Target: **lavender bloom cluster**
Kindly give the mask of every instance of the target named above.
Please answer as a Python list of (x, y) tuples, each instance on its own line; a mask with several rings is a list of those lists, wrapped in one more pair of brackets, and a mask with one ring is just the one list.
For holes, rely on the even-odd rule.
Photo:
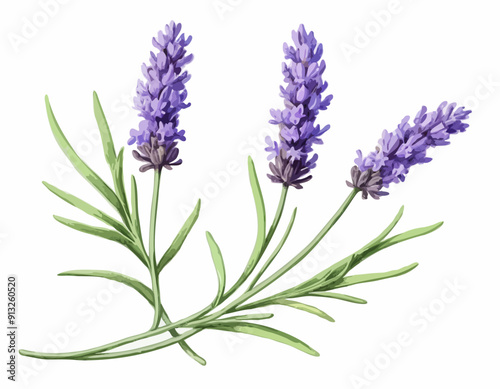
[(185, 140), (184, 130), (178, 130), (179, 118), (179, 112), (183, 109), (189, 107), (191, 103), (184, 103), (188, 95), (184, 85), (191, 78), (187, 71), (182, 71), (184, 66), (192, 61), (193, 55), (186, 55), (186, 48), (192, 40), (191, 35), (186, 39), (184, 34), (180, 34), (182, 25), (171, 22), (165, 28), (165, 33), (159, 31), (157, 38), (153, 38), (152, 43), (159, 50), (157, 54), (150, 52), (150, 65), (142, 64), (142, 72), (146, 81), (139, 80), (137, 86), (137, 95), (134, 99), (134, 107), (143, 119), (139, 124), (138, 129), (131, 129), (128, 145), (136, 144), (139, 151), (133, 150), (134, 158), (147, 163), (141, 167), (140, 171), (165, 168), (170, 169), (174, 165), (182, 164), (182, 159), (177, 160), (179, 152), (176, 142)]
[(403, 182), (411, 166), (432, 161), (426, 154), (430, 147), (448, 145), (450, 136), (457, 133), (464, 132), (469, 125), (463, 122), (471, 112), (463, 107), (456, 108), (456, 103), (449, 104), (444, 101), (435, 111), (429, 113), (424, 105), (417, 114), (412, 125), (409, 121), (410, 117), (406, 116), (394, 131), (390, 133), (385, 129), (376, 149), (364, 157), (360, 150), (357, 151), (358, 156), (354, 161), (356, 165), (351, 170), (352, 182), (347, 182), (348, 186), (359, 188), (363, 192), (362, 197), (366, 199), (368, 194), (377, 199), (382, 195), (388, 194), (379, 190), (383, 187), (387, 187), (392, 183)]
[(328, 107), (333, 96), (329, 95), (323, 99), (321, 95), (329, 85), (321, 79), (326, 66), (325, 61), (321, 59), (323, 51), (322, 43), (318, 45), (313, 32), (307, 33), (303, 25), (299, 25), (298, 31), (292, 31), (292, 37), (295, 47), (284, 44), (285, 59), (290, 60), (289, 64), (283, 63), (282, 70), (286, 87), (280, 86), (281, 95), (284, 99), (285, 110), (271, 110), (272, 119), (269, 123), (278, 125), (280, 130), (279, 137), (279, 143), (267, 136), (266, 141), (268, 145), (265, 150), (271, 153), (268, 159), (274, 159), (274, 163), (270, 161), (270, 169), (272, 173), (267, 176), (274, 182), (301, 189), (303, 183), (311, 179), (312, 175), (305, 176), (316, 166), (317, 154), (310, 156), (313, 144), (322, 144), (321, 135), (329, 129), (329, 125), (322, 128), (314, 123), (320, 110), (324, 110)]

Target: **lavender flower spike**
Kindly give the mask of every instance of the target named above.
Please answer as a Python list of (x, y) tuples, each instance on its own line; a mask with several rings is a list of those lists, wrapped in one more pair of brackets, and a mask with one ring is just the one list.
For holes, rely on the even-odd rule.
[(364, 157), (360, 150), (357, 151), (358, 156), (355, 160), (356, 165), (351, 169), (352, 182), (347, 182), (348, 186), (362, 190), (364, 200), (369, 194), (376, 199), (389, 193), (379, 191), (383, 187), (387, 187), (392, 183), (397, 183), (403, 181), (411, 166), (426, 163), (433, 160), (426, 155), (427, 150), (431, 147), (441, 146), (449, 144), (450, 135), (465, 131), (469, 125), (463, 122), (471, 112), (461, 107), (456, 109), (456, 103), (449, 104), (445, 101), (433, 112), (428, 112), (425, 106), (417, 113), (412, 126), (409, 122), (410, 117), (406, 116), (394, 131), (390, 133), (385, 129), (376, 149)]
[(267, 136), (266, 141), (269, 145), (265, 150), (271, 153), (268, 159), (274, 158), (274, 163), (270, 162), (270, 167), (272, 174), (267, 175), (274, 182), (301, 189), (301, 184), (310, 180), (313, 175), (306, 175), (316, 166), (317, 154), (310, 156), (313, 144), (322, 144), (321, 135), (329, 129), (329, 125), (322, 128), (314, 123), (319, 112), (327, 108), (334, 96), (328, 95), (323, 100), (321, 95), (329, 85), (321, 79), (326, 66), (324, 60), (320, 61), (323, 51), (322, 44), (318, 45), (313, 32), (307, 33), (303, 25), (299, 25), (298, 31), (292, 31), (292, 36), (295, 47), (284, 44), (285, 59), (290, 59), (289, 64), (283, 63), (282, 70), (287, 87), (280, 87), (281, 95), (284, 99), (285, 110), (271, 110), (272, 119), (269, 123), (278, 125), (280, 130), (279, 137), (279, 143)]
[(165, 33), (159, 31), (157, 38), (153, 38), (152, 44), (159, 50), (157, 54), (150, 52), (150, 65), (142, 64), (142, 72), (146, 80), (139, 80), (137, 86), (137, 95), (134, 99), (135, 108), (143, 119), (139, 124), (138, 129), (131, 129), (130, 134), (129, 145), (136, 143), (139, 151), (133, 150), (133, 156), (138, 160), (147, 163), (140, 168), (141, 172), (151, 169), (171, 168), (182, 163), (182, 159), (176, 160), (179, 153), (176, 141), (185, 141), (184, 130), (178, 130), (178, 118), (180, 110), (189, 107), (191, 103), (185, 103), (187, 96), (185, 85), (191, 76), (186, 71), (182, 72), (184, 66), (192, 61), (193, 55), (186, 55), (185, 47), (191, 42), (192, 37), (185, 38), (184, 34), (179, 35), (182, 26), (171, 21), (165, 28)]

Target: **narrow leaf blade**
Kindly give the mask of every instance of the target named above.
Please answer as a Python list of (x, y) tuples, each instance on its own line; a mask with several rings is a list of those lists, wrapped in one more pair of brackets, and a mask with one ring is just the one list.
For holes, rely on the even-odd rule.
[(112, 138), (108, 124), (101, 105), (98, 96), (94, 90), (93, 95), (93, 102), (94, 114), (97, 122), (101, 137), (105, 156), (107, 162), (110, 167), (113, 168), (116, 159), (116, 155), (114, 146)]
[(158, 265), (158, 272), (160, 272), (175, 256), (180, 250), (184, 242), (192, 229), (198, 218), (200, 213), (201, 204), (201, 200), (198, 200), (196, 205), (194, 209), (182, 227), (173, 241), (170, 246), (162, 257)]
[(270, 313), (266, 314), (256, 314), (240, 315), (209, 321), (200, 321), (200, 323), (189, 323), (185, 326), (190, 327), (204, 327), (209, 326), (224, 325), (228, 323), (238, 323), (242, 321), (253, 320), (265, 320), (274, 317), (274, 315)]
[(124, 153), (124, 147), (122, 147), (117, 157), (114, 165), (112, 171), (115, 187), (116, 192), (118, 196), (122, 203), (124, 209), (128, 211), (128, 205), (126, 192), (125, 188), (123, 167)]
[(115, 231), (104, 228), (92, 226), (79, 222), (55, 215), (54, 216), (55, 220), (56, 220), (62, 224), (81, 232), (96, 236), (116, 242), (121, 244), (126, 247), (130, 250), (147, 266), (147, 264), (142, 255), (139, 248), (129, 239), (121, 234)]
[(75, 196), (64, 191), (46, 182), (42, 182), (44, 186), (57, 196), (63, 200), (90, 215), (107, 224), (125, 236), (130, 237), (128, 231), (123, 224), (118, 221), (107, 214)]
[[(260, 253), (265, 242), (266, 234), (266, 216), (264, 200), (255, 168), (255, 166), (250, 156), (248, 159), (248, 165), (250, 181), (256, 209), (258, 226), (257, 237), (254, 251)], [(256, 262), (258, 260), (255, 258), (251, 258)], [(258, 258), (258, 254), (256, 257)]]
[(398, 212), (392, 222), (383, 230), (381, 234), (380, 234), (374, 239), (357, 251), (357, 253), (359, 253), (370, 247), (371, 247), (377, 244), (383, 240), (395, 227), (398, 223), (403, 215), (404, 210), (404, 206), (401, 206)]
[(143, 296), (150, 304), (154, 303), (153, 293), (151, 289), (138, 280), (132, 277), (119, 273), (111, 271), (101, 270), (72, 270), (64, 272), (57, 274), (60, 276), (73, 276), (94, 277), (103, 278), (118, 282), (130, 287), (135, 290)]
[(243, 272), (235, 283), (227, 293), (228, 296), (235, 292), (248, 278), (257, 265), (261, 257), (261, 255), (266, 243), (266, 214), (264, 201), (252, 158), (249, 155), (248, 160), (248, 168), (251, 187), (256, 209), (257, 217), (257, 235), (253, 250)]
[(114, 208), (120, 212), (122, 211), (120, 202), (117, 196), (105, 182), (78, 156), (63, 133), (57, 122), (49, 102), (48, 95), (45, 99), (48, 118), (54, 136), (61, 149), (72, 164), (82, 177), (86, 179)]
[(400, 234), (394, 236), (383, 241), (374, 247), (375, 252), (410, 239), (422, 236), (433, 232), (440, 228), (443, 224), (443, 222), (439, 222), (430, 226), (413, 229)]
[(217, 294), (212, 304), (213, 308), (217, 306), (221, 300), (224, 293), (225, 288), (226, 278), (225, 269), (222, 255), (219, 247), (210, 233), (207, 231), (206, 233), (208, 245), (209, 245), (212, 257), (216, 271), (218, 279), (218, 289)]
[[(130, 287), (135, 290), (140, 294), (154, 307), (154, 299), (152, 290), (141, 282), (133, 278), (123, 274), (111, 271), (97, 270), (73, 270), (64, 272), (57, 274), (60, 276), (78, 276), (97, 277), (104, 278), (118, 282)], [(180, 341), (179, 344), (186, 353), (188, 355), (202, 365), (206, 365), (206, 361), (193, 350), (191, 348), (185, 341)], [(171, 322), (165, 312), (163, 312), (162, 317), (166, 325), (170, 324)], [(178, 332), (175, 329), (170, 331), (173, 337), (179, 336)]]
[(132, 222), (137, 234), (137, 236), (142, 237), (140, 223), (140, 219), (138, 207), (138, 197), (137, 186), (136, 181), (134, 176), (132, 174), (131, 179), (131, 198)]
[(367, 302), (366, 300), (362, 299), (352, 296), (343, 294), (327, 292), (312, 292), (307, 295), (309, 296), (313, 296), (331, 298), (359, 304), (366, 304)]
[(283, 236), (279, 243), (259, 272), (257, 274), (250, 284), (247, 290), (251, 290), (272, 263), (284, 245), (287, 240), (293, 226), (296, 216), (297, 208), (295, 208), (292, 214), (291, 218)]
[(346, 277), (339, 283), (334, 288), (339, 288), (353, 285), (363, 283), (376, 281), (403, 275), (409, 272), (419, 265), (418, 263), (414, 263), (410, 265), (397, 270), (380, 273), (374, 273), (358, 275), (350, 276)]
[(273, 300), (272, 304), (277, 304), (287, 306), (307, 312), (315, 315), (326, 320), (332, 322), (336, 322), (333, 318), (323, 311), (313, 306), (299, 302), (291, 300), (283, 299), (276, 299), (278, 300)]
[(236, 324), (229, 323), (224, 325), (220, 325), (209, 327), (213, 329), (232, 332), (248, 334), (272, 340), (285, 344), (313, 356), (319, 356), (319, 353), (302, 341), (295, 337), (286, 333), (273, 328), (253, 323), (240, 322)]

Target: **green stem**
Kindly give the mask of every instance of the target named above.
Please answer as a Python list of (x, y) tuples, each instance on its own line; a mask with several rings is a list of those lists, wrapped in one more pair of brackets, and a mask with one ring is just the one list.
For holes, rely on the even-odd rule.
[[(171, 322), (166, 312), (162, 306), (161, 301), (159, 283), (159, 272), (156, 259), (155, 248), (156, 226), (157, 213), (159, 197), (159, 192), (161, 177), (161, 169), (155, 169), (153, 196), (151, 209), (150, 224), (149, 247), (149, 266), (151, 275), (153, 296), (154, 318), (151, 330), (156, 330), (159, 326), (162, 318), (167, 326), (172, 323)], [(190, 356), (202, 365), (206, 364), (205, 360), (199, 356), (180, 338), (178, 342), (183, 350)], [(179, 334), (174, 328), (169, 331), (174, 338), (179, 337)]]
[[(288, 191), (288, 187), (283, 185), (280, 199), (275, 215), (273, 222), (268, 231), (266, 235), (266, 239), (261, 251), (258, 254), (258, 258), (255, 262), (255, 267), (260, 260), (273, 236), (281, 218), (284, 208)], [(248, 272), (244, 272), (236, 282), (222, 297), (219, 305), (225, 301), (236, 292), (239, 288), (248, 278), (251, 274), (255, 268), (251, 268)]]
[(288, 186), (283, 185), (280, 199), (275, 215), (272, 225), (270, 227), (266, 236), (265, 244), (264, 244), (261, 255), (264, 253), (272, 238), (281, 218), (284, 208), (287, 196), (288, 190)]
[(161, 169), (154, 169), (154, 181), (153, 196), (152, 200), (150, 221), (149, 240), (149, 268), (151, 276), (154, 301), (154, 316), (153, 323), (150, 330), (155, 330), (160, 324), (162, 309), (161, 304), (159, 284), (159, 279), (157, 269), (155, 250), (156, 221), (157, 217), (158, 203), (160, 185), (161, 175)]
[(164, 341), (135, 349), (118, 352), (99, 354), (90, 355), (77, 359), (80, 360), (100, 360), (122, 358), (147, 353), (161, 349), (183, 341), (188, 338), (194, 335), (203, 330), (203, 328), (196, 328), (185, 332), (177, 337), (168, 339)]
[(286, 264), (272, 275), (241, 296), (226, 307), (226, 313), (232, 312), (231, 309), (244, 302), (270, 285), (302, 261), (318, 244), (341, 217), (351, 203), (359, 191), (359, 189), (354, 188), (337, 211), (313, 240), (300, 252)]
[[(143, 352), (154, 351), (150, 348), (156, 349), (169, 346), (171, 343), (166, 344), (166, 342), (173, 341), (177, 342), (176, 338), (171, 339), (149, 346), (117, 353), (106, 354), (102, 356), (95, 355), (115, 348), (160, 334), (182, 326), (192, 321), (196, 320), (198, 325), (214, 320), (225, 314), (237, 311), (237, 307), (264, 289), (286, 273), (295, 266), (310, 253), (339, 219), (348, 207), (359, 191), (358, 189), (353, 189), (347, 198), (337, 211), (313, 240), (297, 255), (275, 273), (257, 285), (253, 289), (248, 291), (221, 310), (201, 319), (198, 319), (210, 311), (210, 306), (207, 307), (196, 313), (174, 323), (149, 331), (100, 346), (85, 350), (75, 352), (61, 353), (42, 353), (25, 350), (19, 350), (20, 354), (25, 356), (43, 359), (97, 359), (116, 358), (139, 354)], [(117, 356), (109, 356), (113, 354)]]
[(79, 351), (62, 353), (51, 353), (35, 352), (23, 349), (19, 350), (20, 355), (42, 359), (82, 359), (82, 357), (88, 356), (105, 352), (109, 350), (158, 335), (162, 334), (173, 329), (180, 327), (192, 321), (197, 320), (203, 311), (198, 312), (174, 323), (160, 327), (154, 330), (151, 330), (135, 335), (116, 341), (89, 349)]
[(247, 291), (251, 290), (255, 285), (268, 268), (279, 253), (281, 249), (285, 243), (290, 233), (295, 219), (297, 208), (295, 208), (292, 215), (291, 219), (283, 236), (279, 243), (266, 262), (247, 288)]
[(281, 268), (269, 277), (260, 283), (256, 285), (253, 289), (249, 290), (236, 299), (221, 310), (203, 318), (199, 323), (208, 322), (214, 320), (223, 315), (238, 311), (237, 307), (270, 285), (298, 264), (313, 250), (340, 218), (353, 200), (359, 191), (360, 190), (355, 187), (337, 211), (318, 234), (304, 249)]
[[(73, 353), (39, 353), (22, 350), (19, 351), (21, 355), (41, 359), (47, 359), (51, 360), (56, 359), (94, 360), (111, 359), (119, 358), (137, 355), (157, 350), (180, 342), (194, 335), (202, 330), (202, 328), (197, 328), (185, 332), (177, 337), (168, 339), (154, 344), (135, 349), (118, 352), (100, 354), (100, 352), (82, 354), (81, 352)], [(93, 350), (102, 350), (104, 347), (98, 347)], [(174, 327), (171, 324), (170, 329)], [(144, 333), (145, 334), (149, 334), (152, 332)], [(131, 342), (123, 343), (124, 345)]]

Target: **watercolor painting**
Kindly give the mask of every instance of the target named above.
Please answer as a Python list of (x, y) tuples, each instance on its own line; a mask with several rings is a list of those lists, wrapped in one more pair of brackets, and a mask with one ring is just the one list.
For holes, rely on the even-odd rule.
[(2, 94), (4, 146), (0, 158), (2, 185), (0, 208), (0, 248), (4, 306), (4, 381), (29, 388), (150, 387), (281, 388), (410, 389), (426, 387), (489, 388), (496, 379), (496, 350), (500, 343), (495, 306), (498, 265), (495, 257), (500, 207), (495, 196), (500, 186), (494, 178), (499, 144), (500, 65), (498, 12), (493, 2), (408, 0), (344, 1), (146, 0), (139, 2), (35, 0), (0, 4)]
[[(272, 223), (266, 227), (268, 217), (257, 174), (252, 159), (248, 158), (248, 172), (257, 215), (258, 227), (254, 248), (243, 272), (234, 285), (226, 289), (226, 273), (222, 251), (210, 232), (205, 233), (218, 280), (218, 289), (213, 301), (204, 309), (172, 324), (162, 303), (160, 291), (160, 273), (178, 253), (199, 215), (200, 201), (165, 253), (157, 255), (155, 246), (158, 197), (162, 175), (182, 164), (178, 143), (186, 141), (185, 132), (179, 128), (180, 111), (189, 108), (187, 84), (191, 77), (186, 69), (194, 56), (186, 52), (192, 38), (181, 33), (181, 24), (172, 21), (152, 40), (157, 52), (152, 52), (148, 64), (142, 64), (143, 80), (138, 81), (135, 105), (141, 119), (137, 129), (131, 129), (129, 144), (138, 147), (131, 152), (135, 159), (144, 163), (139, 169), (142, 174), (152, 170), (154, 185), (149, 224), (149, 244), (145, 247), (138, 210), (139, 195), (134, 176), (131, 177), (131, 190), (127, 191), (123, 171), (124, 148), (117, 154), (98, 96), (94, 91), (94, 112), (99, 127), (106, 159), (113, 178), (114, 190), (82, 161), (65, 137), (46, 98), (47, 113), (53, 134), (62, 150), (78, 171), (109, 203), (120, 214), (120, 221), (77, 197), (46, 183), (48, 189), (63, 200), (105, 223), (113, 229), (92, 226), (54, 215), (57, 221), (78, 231), (113, 241), (125, 246), (147, 267), (151, 276), (151, 287), (128, 275), (102, 270), (77, 270), (62, 272), (60, 276), (101, 277), (120, 282), (136, 290), (153, 306), (155, 312), (149, 331), (86, 350), (63, 353), (42, 353), (20, 349), (20, 355), (45, 359), (101, 360), (134, 356), (177, 344), (198, 363), (205, 365), (206, 361), (187, 344), (187, 339), (206, 329), (244, 333), (277, 341), (314, 356), (319, 356), (319, 352), (298, 338), (274, 328), (257, 323), (273, 318), (273, 314), (250, 313), (257, 308), (273, 305), (283, 305), (310, 313), (333, 323), (334, 318), (317, 307), (299, 302), (295, 298), (310, 296), (343, 300), (350, 303), (365, 304), (365, 300), (335, 291), (352, 285), (405, 275), (419, 264), (414, 263), (390, 272), (350, 275), (350, 271), (374, 254), (398, 243), (434, 232), (443, 222), (414, 229), (388, 237), (402, 217), (403, 207), (388, 226), (373, 240), (347, 257), (300, 284), (271, 296), (250, 303), (246, 302), (270, 285), (302, 261), (318, 244), (342, 216), (359, 193), (364, 200), (389, 195), (382, 189), (403, 181), (412, 166), (430, 162), (427, 152), (430, 148), (449, 144), (451, 136), (465, 131), (469, 125), (464, 123), (471, 111), (444, 101), (434, 112), (423, 106), (412, 121), (406, 116), (393, 132), (384, 131), (375, 150), (364, 156), (359, 149), (347, 186), (352, 188), (346, 199), (313, 240), (277, 271), (261, 280), (292, 232), (297, 208), (292, 211), (287, 229), (272, 251), (266, 253), (284, 212), (289, 188), (301, 189), (311, 178), (319, 156), (312, 148), (323, 143), (321, 136), (330, 128), (316, 123), (317, 116), (331, 104), (333, 95), (324, 95), (328, 85), (322, 76), (327, 64), (322, 60), (323, 46), (302, 24), (292, 32), (292, 44), (284, 44), (285, 62), (283, 66), (284, 86), (279, 87), (284, 101), (284, 109), (271, 109), (271, 124), (279, 126), (279, 140), (267, 139), (271, 173), (266, 174), (272, 182), (281, 185), (281, 197)], [(172, 338), (154, 344), (118, 352), (110, 350), (168, 331)], [(219, 307), (237, 292), (241, 293), (224, 308)], [(240, 288), (250, 278), (251, 282), (242, 294)], [(259, 267), (259, 263), (265, 257), (265, 262)]]

